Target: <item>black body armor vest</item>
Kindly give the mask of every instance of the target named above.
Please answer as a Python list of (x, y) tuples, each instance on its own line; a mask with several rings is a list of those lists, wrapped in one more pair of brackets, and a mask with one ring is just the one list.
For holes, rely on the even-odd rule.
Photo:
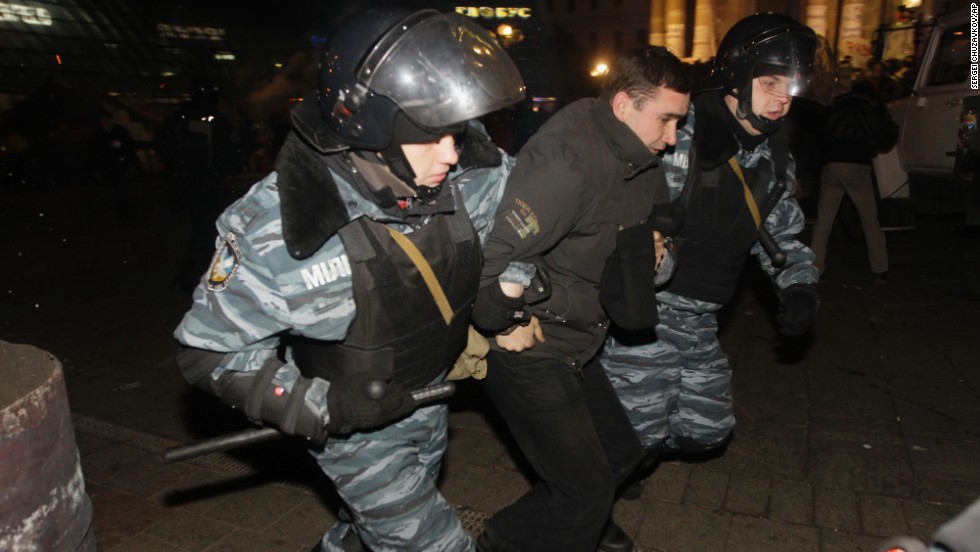
[(408, 390), (423, 387), (449, 368), (465, 347), (470, 314), (477, 290), (482, 261), (481, 247), (477, 234), (457, 192), (456, 197), (457, 210), (453, 214), (437, 215), (428, 224), (406, 236), (423, 255), (443, 289), (453, 313), (448, 325), (427, 284), (406, 251), (391, 237), (385, 225), (362, 217), (341, 228), (339, 233), (351, 264), (356, 315), (342, 343), (316, 342), (306, 344), (317, 349), (318, 366), (325, 367), (312, 374), (300, 367), (306, 377), (316, 376), (329, 380), (364, 366), (391, 365), (394, 380)]

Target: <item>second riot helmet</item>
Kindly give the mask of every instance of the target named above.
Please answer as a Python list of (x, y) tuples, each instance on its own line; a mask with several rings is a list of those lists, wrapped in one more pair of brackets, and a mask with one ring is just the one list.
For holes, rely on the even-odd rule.
[(786, 15), (771, 13), (757, 13), (742, 19), (731, 28), (722, 40), (713, 65), (711, 79), (714, 86), (723, 88), (738, 99), (738, 116), (749, 121), (757, 130), (767, 134), (778, 128), (778, 124), (760, 117), (752, 112), (752, 82), (757, 76), (778, 75), (789, 77), (792, 83), (782, 92), (795, 97), (804, 97), (826, 104), (832, 100), (836, 73), (830, 49), (825, 40), (807, 26)]

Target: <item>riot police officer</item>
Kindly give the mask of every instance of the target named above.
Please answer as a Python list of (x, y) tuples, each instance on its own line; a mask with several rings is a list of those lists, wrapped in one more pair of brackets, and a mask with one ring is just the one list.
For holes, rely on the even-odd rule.
[(819, 302), (816, 291), (818, 277), (813, 252), (795, 237), (804, 227), (804, 216), (795, 198), (795, 165), (787, 144), (786, 118), (794, 97), (807, 96), (829, 103), (834, 83), (832, 58), (826, 44), (808, 27), (782, 14), (756, 13), (737, 22), (721, 41), (711, 74), (711, 88), (696, 94), (674, 150), (664, 157), (671, 198), (686, 208), (685, 222), (676, 239), (680, 246), (680, 259), (673, 279), (657, 292), (659, 323), (651, 336), (610, 335), (601, 359), (647, 453), (639, 471), (652, 470), (664, 450), (690, 455), (723, 450), (735, 423), (731, 385), (732, 368), (717, 338), (717, 311), (733, 297), (745, 261), (752, 253), (775, 286), (780, 303), (777, 319), (781, 335), (794, 336), (805, 334), (815, 318)]
[(272, 172), (218, 218), (218, 250), (194, 297), (194, 304), (174, 334), (184, 346), (177, 359), (185, 378), (254, 419), (310, 440), (313, 457), (334, 483), (350, 514), (326, 533), (316, 550), (340, 550), (360, 542), (371, 550), (469, 550), (474, 544), (434, 485), (447, 439), (447, 406), (418, 406), (410, 391), (441, 380), (465, 344), (470, 306), (478, 288), (481, 248), (512, 162), (469, 120), (520, 101), (526, 90), (513, 62), (485, 31), (460, 15), (379, 7), (351, 17), (332, 32), (321, 55), (317, 90), (292, 112), (293, 126)]

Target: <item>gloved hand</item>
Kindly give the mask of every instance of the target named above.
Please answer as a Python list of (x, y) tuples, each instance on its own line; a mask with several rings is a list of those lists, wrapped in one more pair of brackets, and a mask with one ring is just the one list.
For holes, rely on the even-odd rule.
[(385, 370), (373, 368), (359, 371), (341, 379), (332, 379), (327, 396), (328, 411), (330, 420), (326, 427), (330, 433), (347, 434), (353, 431), (376, 428), (402, 417), (417, 407), (415, 399), (396, 382), (392, 381), (390, 373), (386, 374)]
[(779, 327), (778, 334), (786, 336), (801, 336), (807, 332), (815, 319), (819, 308), (819, 300), (815, 285), (809, 284), (796, 284), (782, 290), (778, 293), (780, 304), (777, 320)]
[(525, 306), (525, 297), (512, 298), (503, 293), (498, 283), (494, 282), (482, 288), (478, 291), (471, 317), (473, 324), (480, 330), (496, 334), (518, 325), (524, 325), (530, 321), (531, 313)]

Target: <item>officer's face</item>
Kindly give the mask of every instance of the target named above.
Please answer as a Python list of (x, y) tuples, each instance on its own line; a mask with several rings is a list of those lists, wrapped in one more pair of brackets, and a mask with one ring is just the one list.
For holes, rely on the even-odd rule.
[[(753, 112), (761, 117), (774, 121), (786, 116), (789, 111), (792, 101), (792, 97), (789, 92), (796, 83), (791, 77), (775, 75), (758, 77), (752, 80), (752, 106)], [(760, 134), (757, 130), (752, 134)]]
[(415, 182), (417, 186), (435, 187), (442, 183), (445, 179), (451, 167), (458, 162), (458, 155), (456, 151), (454, 137), (450, 134), (446, 134), (436, 141), (418, 144), (402, 144), (402, 149), (416, 176)]
[(616, 94), (611, 102), (615, 117), (628, 126), (652, 153), (658, 154), (667, 147), (676, 143), (679, 120), (686, 116), (691, 96), (665, 87), (659, 87), (642, 102), (638, 102), (622, 91)]

